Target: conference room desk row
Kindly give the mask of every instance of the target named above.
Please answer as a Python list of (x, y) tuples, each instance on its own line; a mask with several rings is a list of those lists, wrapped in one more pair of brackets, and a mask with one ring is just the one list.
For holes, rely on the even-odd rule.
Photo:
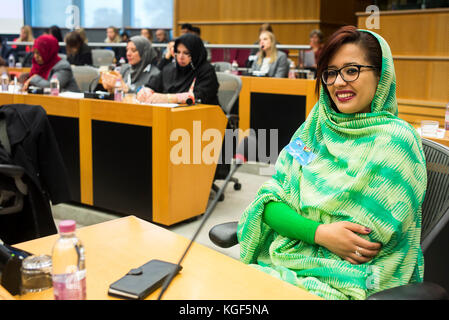
[[(87, 287), (87, 298), (96, 300), (117, 299), (107, 295), (109, 285), (125, 275), (130, 270), (138, 267), (153, 259), (177, 263), (188, 244), (189, 240), (166, 229), (140, 219), (134, 216), (130, 216), (102, 223), (81, 228), (76, 233), (83, 243), (86, 253)], [(317, 300), (321, 298), (267, 274), (252, 267), (198, 243), (194, 243), (182, 264), (183, 269), (174, 279), (171, 285), (164, 295), (162, 299), (173, 300)], [(57, 234), (14, 245), (36, 255), (43, 254), (51, 254), (52, 247), (57, 239)], [(53, 289), (48, 289), (41, 292), (18, 295), (13, 298), (25, 300), (53, 300)], [(154, 300), (159, 296), (160, 288), (146, 298), (150, 300)], [(3, 297), (7, 298), (7, 294), (3, 293)], [(0, 289), (0, 299), (3, 292)]]
[[(209, 164), (200, 160), (195, 162), (195, 158), (209, 142), (201, 140), (205, 131), (212, 129), (217, 130), (222, 136), (228, 120), (219, 106), (201, 105), (174, 108), (101, 100), (68, 98), (43, 95), (0, 93), (0, 105), (18, 103), (43, 106), (47, 113), (68, 171), (70, 188), (73, 202), (96, 207), (125, 215), (132, 215), (167, 226), (205, 213), (216, 168), (216, 160)], [(177, 153), (187, 154), (188, 162), (177, 164), (171, 157), (172, 147), (181, 145), (186, 147)], [(181, 140), (179, 134), (171, 138), (172, 133), (181, 132), (185, 139)]]

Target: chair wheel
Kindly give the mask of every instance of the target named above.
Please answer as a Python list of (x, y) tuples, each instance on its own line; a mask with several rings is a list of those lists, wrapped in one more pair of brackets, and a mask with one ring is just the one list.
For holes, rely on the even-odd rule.
[(234, 190), (241, 190), (242, 185), (239, 183), (235, 183), (234, 186)]
[(223, 194), (219, 197), (218, 201), (224, 201), (224, 194)]

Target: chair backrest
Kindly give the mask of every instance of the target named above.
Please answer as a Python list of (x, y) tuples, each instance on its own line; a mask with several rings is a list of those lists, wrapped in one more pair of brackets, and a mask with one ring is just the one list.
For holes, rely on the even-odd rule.
[(424, 253), (427, 250), (433, 241), (448, 222), (449, 220), (449, 148), (427, 139), (422, 139), (423, 147), (426, 159), (427, 175), (427, 188), (426, 193), (422, 207), (422, 219), (421, 246)]
[(231, 70), (232, 66), (230, 62), (222, 61), (218, 61), (220, 62), (213, 62), (212, 64), (214, 67), (216, 72), (223, 72), (229, 70)]
[(239, 95), (242, 86), (242, 82), (239, 76), (227, 73), (221, 72), (216, 72), (219, 84), (218, 95), (219, 102), (222, 108), (227, 115), (229, 115), (234, 104)]
[(114, 51), (107, 49), (92, 49), (92, 59), (93, 65), (96, 67), (112, 65), (115, 55)]
[(94, 80), (100, 76), (99, 70), (91, 66), (76, 66), (72, 65), (72, 71), (75, 79), (81, 92), (90, 91), (91, 91), (91, 87)]

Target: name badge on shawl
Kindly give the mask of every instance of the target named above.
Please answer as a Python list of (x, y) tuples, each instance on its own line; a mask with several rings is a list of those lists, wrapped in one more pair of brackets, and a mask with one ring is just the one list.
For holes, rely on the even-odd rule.
[(288, 144), (285, 148), (288, 153), (293, 156), (293, 158), (297, 161), (303, 166), (304, 166), (308, 164), (316, 158), (316, 154), (313, 153), (309, 147), (308, 148), (300, 138), (296, 138), (295, 140)]

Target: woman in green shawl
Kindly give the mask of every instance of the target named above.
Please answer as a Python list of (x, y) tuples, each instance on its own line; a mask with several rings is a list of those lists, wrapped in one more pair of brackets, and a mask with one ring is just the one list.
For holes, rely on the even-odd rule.
[(326, 299), (364, 299), (376, 292), (404, 284), (422, 281), (424, 264), (420, 243), (421, 229), (421, 206), (424, 198), (427, 180), (424, 154), (420, 138), (413, 127), (397, 117), (396, 84), (393, 61), (390, 49), (385, 40), (376, 33), (347, 26), (334, 33), (324, 47), (317, 69), (317, 83), (320, 87), (319, 100), (306, 120), (292, 137), (291, 143), (282, 150), (275, 165), (276, 172), (271, 179), (262, 185), (255, 199), (242, 215), (238, 227), (241, 260), (246, 263)]

